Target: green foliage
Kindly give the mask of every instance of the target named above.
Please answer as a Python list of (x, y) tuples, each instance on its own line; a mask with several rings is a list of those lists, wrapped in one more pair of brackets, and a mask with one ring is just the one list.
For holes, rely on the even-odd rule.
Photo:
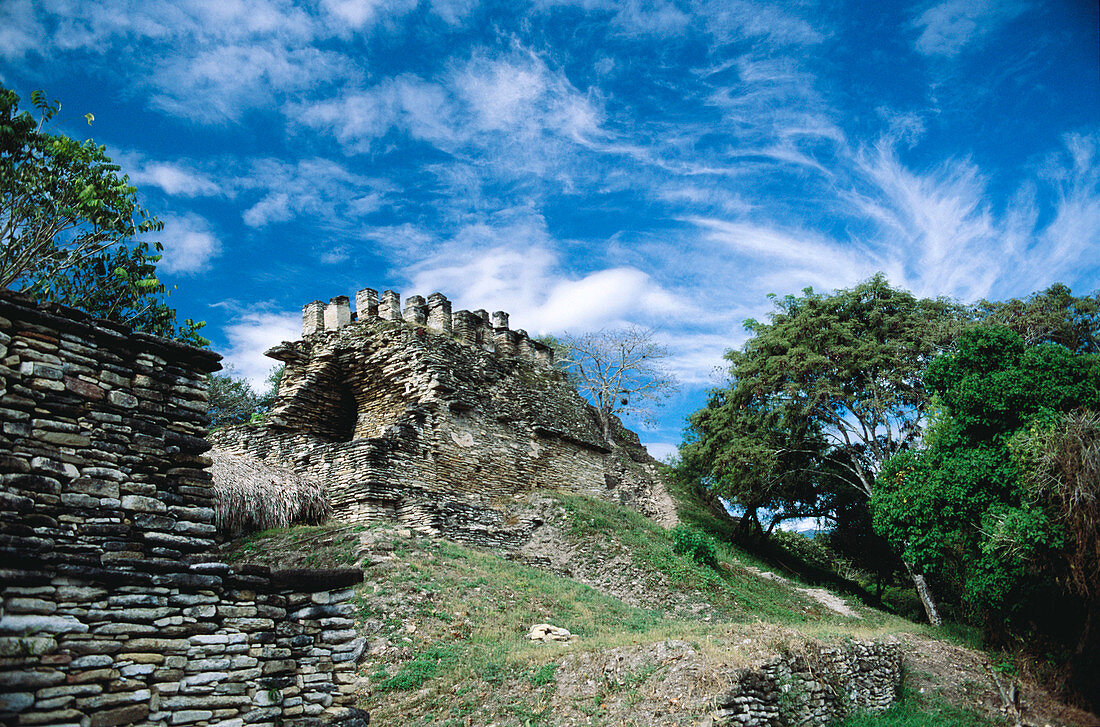
[(820, 569), (834, 571), (838, 569), (838, 555), (828, 547), (824, 539), (806, 537), (800, 533), (783, 530), (775, 530), (770, 537), (781, 547), (794, 555), (806, 563)]
[(1084, 296), (1073, 296), (1070, 287), (1056, 283), (1046, 290), (1033, 294), (1025, 299), (1012, 299), (1001, 302), (981, 301), (975, 309), (984, 324), (1003, 326), (1019, 334), (1028, 345), (1045, 342), (1058, 344), (1073, 352), (1082, 353), (1100, 353), (1100, 291)]
[(829, 500), (837, 495), (837, 485), (826, 475), (830, 468), (819, 465), (827, 446), (817, 425), (809, 418), (791, 416), (783, 409), (761, 401), (748, 388), (735, 386), (713, 392), (707, 406), (691, 415), (690, 428), (680, 449), (680, 461), (676, 467), (678, 477), (705, 483), (714, 494), (736, 503), (745, 509), (743, 524), (759, 527), (755, 514), (760, 508), (791, 517), (821, 514), (829, 508)]
[(717, 567), (717, 545), (713, 538), (703, 531), (688, 525), (681, 524), (669, 531), (673, 542), (673, 549), (676, 553), (688, 556), (698, 563), (713, 567)]
[(280, 365), (272, 368), (267, 377), (268, 389), (262, 393), (257, 393), (246, 379), (235, 376), (231, 367), (227, 366), (223, 374), (207, 374), (208, 408), (212, 428), (249, 422), (254, 423), (263, 421), (264, 416), (273, 404), (285, 367)]
[(394, 690), (407, 690), (418, 689), (429, 679), (433, 677), (442, 669), (456, 662), (460, 653), (457, 647), (452, 645), (431, 647), (417, 654), (412, 660), (401, 667), (397, 674), (392, 677), (384, 679), (375, 685), (376, 690), (382, 692)]
[(945, 299), (920, 299), (890, 286), (881, 274), (852, 288), (825, 295), (806, 289), (802, 297), (788, 296), (778, 301), (768, 323), (750, 320), (744, 325), (753, 334), (740, 350), (729, 352), (731, 384), (725, 389), (714, 393), (706, 408), (692, 415), (685, 445), (681, 448), (682, 467), (711, 486), (715, 492), (745, 507), (751, 517), (761, 507), (779, 511), (781, 517), (824, 515), (872, 493), (875, 474), (883, 461), (907, 446), (925, 412), (929, 400), (919, 376), (926, 363), (949, 344), (964, 321), (966, 311)]
[(964, 435), (972, 439), (986, 439), (1018, 429), (1024, 422), (1039, 415), (1043, 411), (1064, 411), (1077, 406), (1095, 407), (1100, 395), (1097, 361), (1094, 356), (1077, 354), (1058, 344), (1046, 343), (1026, 346), (1019, 334), (1001, 327), (979, 327), (969, 331), (959, 339), (956, 350), (933, 361), (924, 376), (925, 383), (937, 393), (954, 421), (965, 430)]
[(176, 312), (164, 302), (168, 291), (154, 273), (162, 248), (160, 243), (134, 240), (140, 235), (161, 230), (163, 225), (138, 204), (136, 190), (108, 156), (103, 146), (42, 130), (58, 112), (61, 104), (48, 101), (41, 92), (32, 92), (32, 102), (41, 116), (37, 123), (28, 112), (18, 112), (18, 95), (0, 87), (0, 287), (21, 290), (38, 299), (78, 307), (98, 317), (124, 323), (144, 332), (176, 338), (192, 345), (209, 345), (198, 333), (203, 324), (188, 319), (177, 326)]
[[(768, 322), (745, 321), (751, 336), (741, 349), (725, 354), (730, 363), (730, 385), (713, 394), (706, 409), (693, 413), (681, 452), (681, 470), (744, 510), (738, 539), (745, 543), (763, 534), (757, 511), (771, 512), (771, 527), (787, 518), (829, 517), (847, 527), (840, 543), (879, 546), (874, 552), (890, 555), (881, 543), (869, 543), (864, 507), (874, 492), (876, 475), (885, 460), (909, 447), (917, 437), (930, 400), (920, 376), (927, 363), (950, 344), (969, 316), (965, 308), (945, 299), (921, 299), (891, 286), (881, 273), (852, 288), (821, 295), (809, 288), (778, 300)], [(886, 557), (867, 564), (880, 580), (893, 574), (897, 564)]]
[(551, 663), (541, 666), (530, 674), (529, 680), (532, 685), (540, 687), (555, 683), (556, 677), (556, 672), (559, 665), (555, 663)]
[(1023, 639), (1033, 648), (1083, 647), (1080, 639), (1095, 639), (1083, 625), (1097, 609), (1096, 541), (1100, 517), (1094, 504), (1100, 491), (1099, 465), (1090, 465), (1090, 451), (1100, 451), (1095, 427), (1088, 429), (1100, 404), (1098, 356), (1045, 342), (1029, 346), (1019, 334), (1002, 327), (978, 327), (962, 334), (955, 349), (931, 362), (924, 380), (940, 403), (921, 450), (898, 454), (883, 466), (872, 503), (875, 528), (903, 552), (908, 562), (939, 579), (985, 627), (987, 637), (1000, 645)]

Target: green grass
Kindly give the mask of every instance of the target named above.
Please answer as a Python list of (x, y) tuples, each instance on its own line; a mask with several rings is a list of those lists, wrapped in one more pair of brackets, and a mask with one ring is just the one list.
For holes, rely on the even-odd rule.
[(787, 624), (804, 622), (815, 606), (786, 584), (763, 580), (758, 575), (746, 571), (742, 566), (757, 563), (726, 542), (716, 542), (714, 564), (700, 562), (687, 553), (679, 553), (671, 533), (644, 516), (630, 509), (584, 496), (560, 494), (556, 496), (570, 515), (571, 537), (591, 543), (605, 552), (620, 552), (628, 556), (639, 569), (638, 577), (661, 576), (666, 580), (664, 588), (692, 592), (711, 603), (721, 615), (735, 620), (751, 617)]
[(380, 680), (375, 686), (378, 691), (405, 690), (410, 690), (419, 688), (429, 679), (433, 677), (442, 669), (456, 662), (460, 654), (460, 650), (456, 646), (450, 646), (434, 647), (417, 654), (412, 660), (402, 666), (395, 676)]
[(550, 663), (542, 666), (532, 672), (528, 678), (532, 685), (537, 686), (545, 686), (554, 683), (558, 666), (556, 663)]
[[(748, 636), (764, 650), (784, 648), (787, 639), (800, 644), (807, 639), (870, 638), (902, 628), (897, 617), (868, 612), (860, 622), (846, 619), (805, 598), (790, 585), (761, 578), (744, 566), (765, 567), (724, 541), (716, 543), (714, 565), (699, 562), (689, 553), (677, 553), (672, 533), (631, 510), (592, 498), (560, 495), (567, 535), (581, 558), (612, 558), (639, 587), (656, 595), (688, 593), (692, 601), (708, 604), (706, 621), (697, 614), (681, 617), (631, 605), (576, 581), (483, 550), (440, 539), (403, 534), (391, 523), (353, 527), (337, 525), (292, 528), (255, 534), (235, 543), (233, 558), (284, 567), (292, 563), (345, 564), (353, 561), (357, 552), (367, 546), (376, 558), (355, 594), (356, 621), (370, 640), (382, 640), (386, 650), (361, 665), (371, 687), (365, 698), (380, 723), (443, 724), (487, 723), (506, 717), (504, 724), (535, 724), (548, 719), (548, 705), (560, 688), (561, 664), (569, 655), (649, 644), (670, 639), (684, 640), (715, 661), (756, 658)], [(628, 705), (641, 684), (660, 678), (648, 666), (604, 686), (601, 694), (577, 707), (598, 717), (604, 713), (601, 701)], [(533, 643), (526, 638), (527, 629), (538, 622), (564, 627), (577, 637), (568, 642)], [(373, 531), (360, 543), (362, 530)]]
[[(384, 579), (396, 587), (431, 596), (431, 609), (422, 611), (422, 616), (443, 622), (454, 621), (454, 612), (463, 612), (473, 626), (464, 640), (471, 644), (489, 646), (525, 643), (526, 628), (532, 624), (545, 622), (560, 626), (581, 637), (597, 636), (603, 633), (639, 633), (652, 628), (662, 620), (660, 613), (630, 606), (586, 586), (525, 565), (505, 560), (496, 555), (440, 540), (419, 543), (427, 555), (405, 568), (386, 573)], [(447, 617), (439, 618), (438, 613), (448, 613)]]
[(903, 693), (902, 699), (885, 713), (852, 715), (837, 727), (1004, 727), (1007, 723), (989, 719), (975, 712), (950, 705), (935, 698), (930, 698), (907, 691)]

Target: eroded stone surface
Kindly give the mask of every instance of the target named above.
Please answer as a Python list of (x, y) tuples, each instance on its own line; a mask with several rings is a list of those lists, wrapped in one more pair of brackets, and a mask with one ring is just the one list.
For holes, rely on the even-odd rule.
[(343, 314), (348, 297), (335, 298), (327, 307), (317, 301), (304, 307), (303, 339), (271, 348), (268, 355), (287, 364), (279, 395), (265, 425), (227, 427), (211, 434), (210, 440), (218, 450), (248, 454), (268, 463), (289, 467), (303, 477), (326, 484), (336, 520), (353, 522), (392, 517), (419, 531), (489, 545), (513, 545), (523, 541), (537, 523), (506, 521), (502, 505), (515, 498), (546, 489), (583, 493), (633, 507), (664, 525), (676, 524), (675, 509), (650, 457), (633, 433), (620, 427), (614, 442), (604, 440), (594, 411), (552, 365), (551, 349), (508, 327), (508, 314), (461, 311), (450, 314), (450, 303), (440, 294), (410, 297), (401, 316), (398, 294), (387, 290), (380, 296), (368, 289), (355, 296), (361, 308), (354, 316)]

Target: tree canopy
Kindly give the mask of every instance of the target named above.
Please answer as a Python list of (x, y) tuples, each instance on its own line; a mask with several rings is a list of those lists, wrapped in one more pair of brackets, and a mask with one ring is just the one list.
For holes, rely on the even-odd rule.
[[(965, 308), (945, 299), (917, 299), (908, 292), (891, 287), (881, 274), (863, 283), (827, 296), (807, 288), (800, 297), (790, 295), (778, 300), (768, 322), (749, 320), (745, 325), (752, 335), (740, 350), (728, 351), (730, 386), (714, 395), (707, 409), (692, 417), (691, 432), (693, 445), (711, 451), (717, 469), (712, 473), (718, 486), (738, 488), (767, 481), (760, 471), (789, 469), (780, 460), (805, 455), (817, 464), (818, 474), (838, 479), (869, 498), (873, 492), (875, 475), (884, 461), (911, 443), (929, 404), (920, 376), (926, 364), (952, 342), (966, 317)], [(736, 449), (757, 448), (757, 456), (738, 457)], [(753, 462), (754, 466), (737, 471), (737, 462)], [(716, 418), (730, 421), (732, 428), (713, 422)]]
[[(778, 511), (776, 517), (841, 515), (842, 511), (862, 508), (874, 492), (876, 474), (887, 459), (915, 443), (929, 402), (920, 376), (928, 362), (951, 343), (969, 315), (965, 308), (945, 299), (919, 299), (904, 290), (892, 288), (881, 274), (851, 288), (824, 295), (807, 288), (801, 296), (789, 295), (776, 301), (769, 322), (749, 320), (745, 325), (752, 335), (740, 350), (729, 351), (730, 386), (713, 394), (706, 409), (694, 413), (681, 455), (682, 466), (709, 481), (716, 493), (746, 508), (742, 526), (762, 507)], [(940, 621), (930, 590), (919, 571), (910, 571), (931, 622)], [(846, 522), (866, 522), (866, 516), (846, 511)]]
[(220, 373), (207, 374), (207, 384), (209, 403), (210, 427), (215, 428), (235, 424), (248, 423), (266, 414), (274, 403), (285, 369), (284, 365), (277, 365), (271, 369), (266, 379), (266, 389), (261, 393), (257, 393), (248, 380), (235, 375), (232, 367), (228, 366)]
[(176, 313), (163, 299), (169, 293), (154, 273), (162, 244), (135, 238), (162, 229), (162, 224), (139, 204), (135, 187), (107, 155), (104, 147), (89, 140), (83, 142), (44, 130), (60, 110), (60, 103), (50, 102), (38, 91), (31, 98), (41, 117), (18, 111), (19, 98), (14, 92), (0, 87), (0, 287), (21, 290), (39, 299), (70, 305), (150, 333), (172, 337), (197, 345), (208, 344), (197, 332), (202, 324), (187, 320), (177, 327)]
[(979, 319), (985, 324), (1003, 326), (1019, 334), (1027, 345), (1043, 342), (1057, 343), (1075, 352), (1100, 352), (1100, 291), (1084, 296), (1074, 296), (1070, 288), (1062, 284), (1055, 284), (1045, 290), (1033, 294), (1024, 299), (1012, 299), (996, 302), (984, 300), (977, 305), (975, 311)]
[(1068, 648), (1079, 656), (1100, 646), (1097, 636), (1100, 600), (1100, 540), (1100, 426), (1100, 355), (1074, 352), (1062, 344), (1047, 342), (1028, 345), (1021, 334), (1003, 327), (985, 326), (965, 331), (954, 349), (930, 363), (924, 379), (939, 404), (921, 449), (896, 455), (881, 471), (872, 503), (875, 528), (903, 552), (904, 558), (954, 591), (964, 609), (983, 624), (992, 641), (1005, 646), (1017, 638), (1034, 641), (1048, 648)]

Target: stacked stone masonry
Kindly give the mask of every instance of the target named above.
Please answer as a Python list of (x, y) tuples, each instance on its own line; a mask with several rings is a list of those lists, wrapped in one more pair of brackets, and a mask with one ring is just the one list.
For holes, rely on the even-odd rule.
[(303, 339), (273, 347), (267, 355), (286, 364), (277, 400), (265, 424), (228, 427), (212, 433), (210, 440), (219, 449), (287, 467), (327, 488), (336, 519), (351, 522), (394, 517), (416, 531), (493, 545), (511, 545), (524, 539), (537, 522), (509, 522), (502, 505), (544, 488), (580, 492), (631, 506), (667, 525), (675, 524), (674, 507), (651, 459), (634, 434), (620, 427), (614, 442), (603, 439), (595, 411), (553, 365), (551, 350), (522, 331), (511, 331), (507, 312), (454, 311), (444, 295), (410, 296), (402, 315), (398, 293), (365, 289), (355, 296), (357, 311), (353, 314), (347, 296), (309, 303), (303, 308)]
[(760, 667), (744, 669), (734, 676), (732, 687), (717, 700), (716, 723), (724, 725), (744, 725), (754, 727), (786, 727), (833, 724), (856, 712), (880, 712), (889, 708), (897, 699), (902, 677), (900, 644), (893, 642), (871, 642), (853, 641), (842, 645), (810, 649), (804, 654), (777, 657)]
[(261, 567), (232, 568), (209, 557), (215, 539), (208, 456), (205, 374), (218, 368), (217, 355), (92, 319), (70, 308), (38, 306), (14, 293), (0, 292), (0, 641), (0, 724), (98, 726), (138, 724), (234, 727), (249, 724), (315, 725), (325, 723), (366, 724), (366, 714), (354, 708), (354, 674), (364, 645), (353, 628), (352, 586), (363, 578), (361, 571), (273, 572)]

